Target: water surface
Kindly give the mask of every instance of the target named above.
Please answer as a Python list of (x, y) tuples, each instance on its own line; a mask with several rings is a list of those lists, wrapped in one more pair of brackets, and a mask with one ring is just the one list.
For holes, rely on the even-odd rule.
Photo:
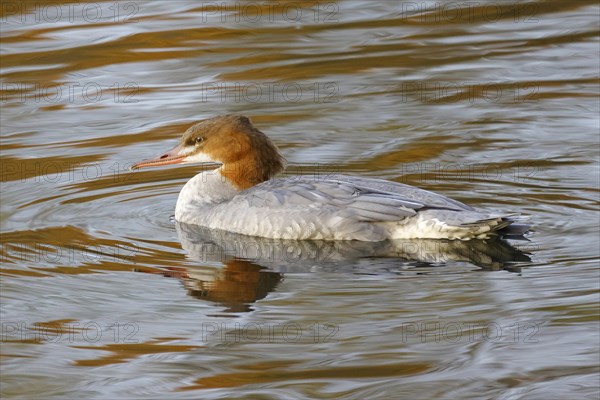
[[(2, 2), (1, 135), (2, 139), (2, 395), (8, 398), (403, 398), (599, 398), (599, 195), (598, 4), (592, 1), (473, 2), (453, 3), (345, 0), (328, 2), (299, 1), (202, 3), (189, 1), (101, 2), (70, 5), (56, 1)], [(279, 242), (216, 234), (174, 224), (171, 218), (180, 186), (202, 168), (186, 166), (128, 172), (130, 164), (169, 149), (192, 122), (222, 113), (243, 113), (272, 138), (289, 162), (288, 175), (341, 173), (384, 178), (439, 192), (478, 207), (529, 214), (535, 228), (526, 241), (457, 243), (422, 241), (376, 244)]]

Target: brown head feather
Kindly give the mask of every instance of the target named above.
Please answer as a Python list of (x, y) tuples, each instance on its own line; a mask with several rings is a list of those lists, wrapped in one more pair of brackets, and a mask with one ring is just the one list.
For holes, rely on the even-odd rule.
[(182, 139), (182, 145), (187, 146), (197, 146), (199, 150), (207, 154), (216, 161), (223, 164), (221, 174), (235, 185), (238, 189), (243, 190), (270, 179), (285, 169), (285, 160), (280, 154), (276, 147), (266, 135), (255, 127), (247, 117), (238, 115), (225, 115), (212, 118), (196, 124), (187, 130)]

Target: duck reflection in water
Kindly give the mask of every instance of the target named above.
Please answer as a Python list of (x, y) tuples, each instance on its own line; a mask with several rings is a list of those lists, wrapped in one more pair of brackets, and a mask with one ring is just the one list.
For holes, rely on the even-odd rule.
[(500, 239), (460, 241), (452, 240), (399, 240), (378, 242), (342, 241), (303, 241), (262, 238), (209, 229), (194, 225), (177, 223), (177, 231), (183, 248), (198, 265), (169, 269), (164, 275), (180, 278), (189, 295), (199, 299), (211, 301), (226, 307), (227, 312), (239, 312), (252, 311), (252, 303), (265, 297), (282, 281), (285, 273), (306, 273), (322, 271), (358, 274), (424, 274), (440, 272), (440, 268), (454, 268), (491, 271), (504, 270), (519, 272), (524, 263), (531, 261), (525, 252), (510, 245), (507, 241)]
[(221, 267), (214, 267), (200, 265), (196, 267), (182, 268), (175, 270), (169, 270), (165, 275), (180, 278), (189, 295), (199, 299), (214, 302), (226, 307), (226, 312), (245, 312), (252, 311), (251, 304), (265, 297), (274, 290), (277, 285), (284, 277), (281, 273), (269, 271), (264, 267), (247, 260), (232, 258), (224, 261)]

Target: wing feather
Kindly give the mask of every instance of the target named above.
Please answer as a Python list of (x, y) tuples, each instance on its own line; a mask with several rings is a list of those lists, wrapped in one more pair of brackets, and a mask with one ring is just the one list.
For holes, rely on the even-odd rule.
[(374, 190), (347, 182), (336, 180), (324, 180), (304, 179), (295, 177), (291, 179), (278, 179), (265, 182), (243, 192), (243, 198), (252, 207), (264, 207), (277, 211), (305, 209), (309, 212), (322, 211), (348, 219), (353, 219), (364, 222), (387, 221), (393, 221), (416, 215), (416, 211), (426, 205), (412, 199), (406, 198), (400, 194)]

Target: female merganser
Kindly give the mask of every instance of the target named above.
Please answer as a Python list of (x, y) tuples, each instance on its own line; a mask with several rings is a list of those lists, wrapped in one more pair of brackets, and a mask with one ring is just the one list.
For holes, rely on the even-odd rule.
[[(388, 239), (481, 239), (502, 234), (514, 221), (514, 214), (495, 214), (477, 210), (460, 202), (429, 191), (386, 180), (340, 175), (314, 176), (300, 176), (272, 179), (285, 168), (285, 161), (269, 138), (254, 126), (247, 117), (236, 115), (225, 115), (208, 119), (191, 126), (184, 134), (178, 146), (157, 158), (139, 162), (131, 169), (182, 163), (201, 163), (222, 164), (217, 169), (198, 173), (185, 184), (178, 197), (174, 218), (180, 222), (242, 234), (276, 239), (381, 241)], [(523, 233), (527, 227), (520, 226), (509, 233)]]

